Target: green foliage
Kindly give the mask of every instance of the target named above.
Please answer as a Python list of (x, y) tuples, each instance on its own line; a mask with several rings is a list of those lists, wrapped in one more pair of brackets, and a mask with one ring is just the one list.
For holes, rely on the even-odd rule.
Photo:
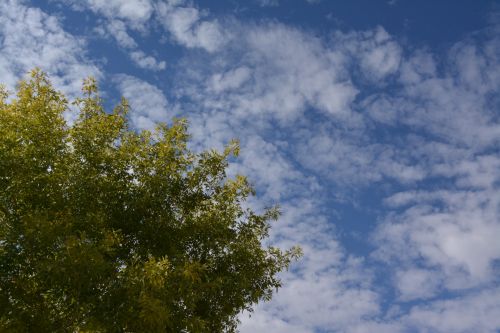
[(128, 129), (126, 117), (129, 107), (125, 100), (111, 113), (104, 112), (94, 79), (85, 80), (82, 97), (73, 103), (80, 111), (76, 122), (69, 126), (62, 116), (68, 109), (68, 100), (52, 87), (44, 73), (34, 69), (29, 80), (20, 83), (16, 97), (9, 101), (5, 89), (0, 88), (0, 331), (13, 332), (234, 332), (238, 323), (237, 316), (242, 310), (250, 310), (259, 300), (269, 300), (280, 284), (277, 274), (288, 267), (290, 261), (300, 254), (297, 248), (285, 251), (261, 245), (268, 235), (269, 221), (278, 217), (278, 211), (273, 208), (261, 215), (241, 206), (253, 191), (244, 176), (228, 179), (225, 173), (229, 157), (239, 152), (235, 141), (222, 152), (208, 151), (197, 154), (187, 148), (187, 122), (177, 118), (170, 127), (161, 123), (155, 131), (136, 132)]

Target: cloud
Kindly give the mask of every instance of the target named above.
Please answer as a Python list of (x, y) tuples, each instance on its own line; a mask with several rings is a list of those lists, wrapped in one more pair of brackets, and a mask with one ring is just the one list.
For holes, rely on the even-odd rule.
[(128, 20), (132, 22), (144, 22), (148, 20), (152, 14), (153, 8), (150, 0), (88, 0), (89, 5), (94, 11), (98, 11), (108, 17), (116, 17)]
[(210, 89), (216, 93), (220, 93), (225, 91), (232, 90), (236, 89), (240, 87), (251, 78), (251, 71), (248, 67), (242, 66), (228, 71), (224, 73), (217, 73), (212, 76), (208, 85), (209, 89)]
[(428, 192), (403, 192), (388, 198), (388, 202), (397, 207), (408, 206), (402, 213), (391, 216), (378, 230), (376, 235), (379, 248), (377, 255), (384, 260), (395, 261), (406, 266), (422, 265), (433, 274), (434, 280), (442, 280), (442, 284), (445, 288), (454, 290), (475, 287), (493, 281), (496, 275), (492, 264), (500, 258), (500, 247), (494, 239), (500, 231), (497, 208), (500, 203), (500, 199), (496, 191), (441, 191)]
[(158, 71), (166, 68), (166, 61), (158, 60), (144, 52), (133, 37), (129, 34), (129, 30), (147, 33), (157, 21), (175, 42), (190, 48), (200, 48), (212, 53), (222, 47), (227, 37), (216, 20), (204, 20), (205, 14), (185, 1), (163, 1), (141, 0), (128, 1), (118, 0), (107, 1), (97, 0), (87, 0), (83, 3), (70, 0), (58, 0), (70, 4), (77, 10), (88, 9), (106, 19), (97, 30), (103, 35), (110, 35), (115, 39), (120, 47), (124, 48), (133, 62), (141, 68)]
[[(224, 53), (213, 59), (191, 60), (185, 64), (190, 67), (190, 72), (200, 69), (188, 80), (183, 77), (184, 87), (189, 90), (189, 98), (196, 99), (206, 108), (230, 110), (234, 116), (242, 119), (252, 117), (255, 123), (264, 122), (272, 118), (283, 124), (289, 124), (300, 119), (308, 109), (316, 109), (326, 114), (341, 118), (351, 118), (350, 106), (358, 91), (351, 83), (345, 71), (345, 57), (340, 53), (328, 48), (322, 41), (299, 30), (279, 24), (268, 23), (263, 26), (241, 26), (232, 28), (242, 37), (228, 44)], [(200, 61), (203, 65), (193, 69), (192, 62)], [(231, 66), (233, 59), (238, 59), (238, 66)], [(221, 57), (227, 57), (223, 62)]]
[[(245, 24), (233, 28), (241, 37), (236, 44), (228, 43), (225, 50), (214, 55), (215, 59), (193, 55), (181, 70), (184, 76), (178, 82), (177, 93), (190, 99), (198, 109), (193, 115), (196, 132), (209, 142), (225, 139), (234, 134), (242, 139), (243, 152), (247, 151), (239, 170), (255, 179), (263, 198), (279, 199), (294, 217), (285, 216), (283, 225), (274, 227), (274, 241), (284, 246), (297, 243), (304, 247), (307, 256), (291, 273), (286, 274), (284, 287), (271, 303), (260, 306), (251, 319), (243, 321), (243, 330), (256, 332), (263, 324), (276, 330), (317, 331), (326, 330), (351, 332), (429, 330), (446, 332), (452, 323), (431, 324), (414, 322), (415, 313), (424, 313), (423, 307), (406, 302), (424, 302), (437, 308), (443, 304), (433, 301), (453, 292), (458, 295), (447, 300), (449, 308), (457, 307), (471, 288), (477, 288), (480, 293), (497, 280), (496, 264), (500, 256), (500, 249), (493, 238), (500, 233), (498, 218), (498, 185), (500, 181), (495, 147), (498, 143), (498, 120), (491, 103), (491, 95), (498, 95), (497, 40), (492, 37), (480, 48), (475, 40), (457, 43), (443, 60), (424, 48), (403, 53), (403, 47), (381, 27), (364, 32), (336, 33), (329, 41), (289, 26), (267, 22), (259, 25)], [(322, 203), (329, 186), (336, 183), (340, 192), (352, 187), (361, 192), (369, 186), (386, 186), (386, 193), (394, 193), (385, 200), (384, 213), (373, 234), (375, 252), (367, 258), (351, 256), (345, 253), (335, 232), (321, 227), (334, 223), (322, 216), (320, 207), (307, 208), (307, 197)], [(388, 278), (388, 290), (396, 295), (395, 308), (384, 311), (379, 290), (370, 279), (372, 272), (369, 267)], [(358, 93), (363, 87), (386, 92), (365, 96)], [(317, 244), (332, 244), (326, 250)]]
[(90, 10), (101, 18), (98, 25), (93, 29), (102, 37), (108, 38), (112, 37), (117, 43), (128, 55), (131, 60), (140, 68), (149, 70), (158, 71), (166, 69), (166, 62), (155, 58), (141, 50), (135, 39), (131, 36), (130, 31), (136, 31), (144, 33), (148, 31), (149, 22), (154, 11), (153, 2), (149, 0), (134, 0), (130, 1), (118, 0), (105, 1), (99, 0), (87, 0), (83, 1), (67, 0), (56, 0), (71, 6), (76, 10)]
[(356, 59), (362, 76), (373, 84), (380, 80), (384, 79), (398, 70), (402, 55), (402, 50), (399, 44), (389, 35), (385, 29), (380, 26), (374, 29), (362, 32), (341, 33), (337, 33), (335, 37), (335, 42), (341, 44), (352, 58)]
[(171, 119), (174, 115), (175, 107), (171, 106), (160, 89), (149, 83), (138, 78), (124, 74), (119, 74), (114, 76), (113, 81), (117, 86), (123, 96), (128, 99), (131, 109), (129, 116), (134, 127), (138, 129), (153, 129), (156, 123), (161, 122), (165, 122)]
[(435, 57), (424, 50), (418, 50), (402, 62), (398, 80), (401, 88), (390, 96), (382, 94), (371, 96), (366, 108), (374, 120), (393, 125), (402, 125), (416, 128), (453, 145), (465, 145), (476, 151), (499, 144), (500, 128), (491, 97), (497, 94), (500, 81), (500, 70), (496, 66), (500, 61), (500, 41), (498, 37), (485, 36), (485, 41), (466, 40), (458, 43), (452, 47), (446, 58), (442, 60), (442, 70), (438, 71)]
[(497, 332), (500, 328), (500, 320), (497, 314), (500, 310), (500, 304), (497, 299), (500, 299), (500, 289), (496, 288), (492, 288), (454, 299), (432, 302), (426, 305), (416, 306), (405, 319), (411, 326), (416, 327), (421, 331), (444, 332), (454, 333), (463, 332)]
[[(284, 217), (273, 228), (272, 241), (283, 248), (297, 243), (303, 247), (305, 256), (292, 272), (284, 275), (284, 286), (270, 303), (259, 306), (252, 319), (243, 321), (242, 331), (257, 331), (263, 324), (273, 331), (285, 330), (306, 332), (324, 329), (359, 332), (378, 328), (393, 332), (401, 331), (402, 323), (380, 322), (383, 315), (380, 303), (380, 296), (373, 286), (373, 275), (362, 258), (346, 254), (330, 221), (321, 212), (320, 203), (327, 190), (309, 171), (314, 170), (318, 175), (343, 184), (357, 185), (376, 182), (386, 177), (408, 184), (424, 179), (428, 173), (423, 168), (413, 165), (410, 154), (400, 155), (400, 147), (374, 142), (366, 131), (369, 121), (354, 107), (358, 91), (348, 70), (352, 65), (367, 69), (363, 79), (382, 79), (396, 75), (400, 65), (400, 49), (384, 30), (339, 37), (327, 42), (301, 30), (274, 23), (263, 25), (242, 25), (234, 28), (241, 37), (236, 44), (227, 43), (225, 52), (215, 53), (213, 61), (210, 57), (193, 55), (179, 71), (183, 75), (178, 81), (176, 95), (189, 97), (194, 109), (187, 108), (194, 140), (198, 137), (206, 146), (213, 146), (236, 135), (241, 140), (242, 150), (240, 161), (232, 165), (233, 170), (248, 175), (257, 187), (260, 201), (283, 201)], [(350, 54), (364, 51), (358, 63), (353, 64)], [(369, 48), (381, 50), (372, 54)], [(318, 118), (325, 122), (319, 125)]]
[(395, 285), (396, 289), (399, 293), (399, 299), (403, 301), (430, 298), (437, 294), (437, 290), (439, 287), (441, 280), (436, 279), (436, 275), (432, 270), (428, 270), (415, 268), (411, 268), (404, 270), (398, 270), (395, 277)]
[(102, 74), (98, 67), (87, 58), (84, 41), (64, 31), (58, 19), (45, 13), (39, 9), (26, 6), (19, 1), (8, 0), (0, 2), (0, 47), (2, 51), (0, 55), (0, 71), (2, 75), (2, 81), (10, 89), (14, 89), (17, 82), (24, 74), (35, 67), (39, 67), (48, 73), (56, 87), (72, 97), (78, 96), (81, 88), (82, 78), (92, 75), (99, 78)]
[[(318, 180), (298, 164), (296, 159), (300, 154), (295, 149), (302, 139), (315, 133), (304, 134), (304, 127), (311, 125), (304, 118), (318, 116), (348, 124), (347, 128), (360, 127), (359, 118), (350, 107), (358, 93), (346, 71), (348, 60), (336, 47), (301, 30), (274, 23), (268, 23), (264, 26), (245, 25), (234, 28), (242, 38), (228, 43), (225, 50), (209, 55), (193, 54), (180, 69), (176, 95), (188, 98), (190, 102), (184, 110), (189, 120), (193, 139), (205, 147), (219, 146), (236, 135), (241, 141), (241, 156), (231, 166), (232, 172), (246, 174), (258, 190), (257, 207), (267, 202), (281, 202), (284, 215), (273, 227), (271, 237), (273, 244), (284, 248), (297, 244), (303, 247), (305, 255), (289, 273), (283, 275), (284, 286), (270, 303), (260, 305), (249, 321), (243, 314), (242, 332), (259, 331), (264, 324), (269, 331), (313, 332), (323, 329), (343, 330), (347, 327), (362, 329), (360, 325), (385, 328), (391, 325), (377, 325), (374, 319), (382, 313), (379, 296), (372, 286), (372, 272), (364, 267), (363, 258), (347, 254), (342, 247), (329, 219), (324, 215), (320, 206), (325, 190)], [(311, 164), (324, 157), (317, 153), (311, 160)]]
[(248, 97), (248, 109), (274, 112), (281, 118), (299, 116), (308, 106), (316, 108), (329, 114), (344, 114), (349, 112), (350, 106), (357, 92), (345, 74), (343, 66), (344, 57), (324, 45), (321, 41), (298, 30), (277, 24), (271, 24), (266, 27), (249, 28), (246, 32), (249, 67), (254, 68), (254, 79), (255, 84), (252, 91), (253, 95)]
[[(451, 46), (444, 57), (424, 48), (417, 49), (399, 42), (380, 26), (364, 31), (334, 32), (328, 37), (272, 21), (244, 22), (232, 17), (218, 17), (186, 1), (64, 1), (75, 9), (92, 11), (101, 24), (97, 30), (104, 36), (112, 38), (141, 69), (162, 70), (166, 65), (141, 48), (138, 35), (158, 34), (182, 49), (182, 59), (172, 75), (172, 94), (167, 98), (150, 77), (147, 81), (125, 74), (114, 75), (112, 82), (130, 102), (132, 126), (145, 129), (181, 113), (189, 119), (194, 149), (220, 147), (234, 137), (241, 138), (241, 158), (231, 162), (229, 174), (246, 173), (259, 194), (248, 204), (260, 211), (268, 203), (281, 202), (284, 215), (271, 231), (272, 244), (284, 248), (297, 244), (304, 248), (304, 258), (283, 275), (284, 286), (270, 303), (260, 304), (250, 320), (243, 314), (241, 331), (304, 332), (340, 331), (345, 332), (399, 332), (418, 331), (449, 332), (495, 332), (500, 326), (493, 313), (498, 312), (498, 263), (500, 258), (499, 235), (500, 178), (498, 97), (500, 78), (500, 39), (492, 31), (476, 33)], [(0, 4), (0, 30), (1, 40), (0, 69), (11, 88), (23, 71), (41, 63), (52, 74), (56, 83), (76, 95), (82, 78), (91, 73), (102, 74), (87, 58), (84, 41), (65, 32), (57, 18), (11, 0)], [(366, 239), (374, 249), (348, 249), (343, 242), (350, 237), (333, 225), (340, 223), (330, 203), (337, 197), (355, 197), (359, 193), (370, 196), (374, 202), (360, 210), (368, 215), (365, 228), (375, 230)], [(375, 187), (380, 198), (369, 192)]]
[(73, 9), (80, 10), (89, 9), (103, 16), (114, 19), (121, 19), (138, 27), (148, 21), (153, 12), (152, 0), (71, 0), (57, 0), (73, 7)]
[(363, 267), (363, 260), (346, 254), (336, 239), (331, 225), (326, 218), (321, 216), (314, 201), (302, 198), (290, 202), (283, 207), (284, 214), (278, 223), (273, 225), (272, 242), (279, 246), (287, 247), (293, 244), (299, 244), (303, 247), (304, 255), (300, 262), (294, 265), (291, 273), (283, 275), (284, 285), (270, 303), (265, 303), (258, 306), (250, 321), (243, 316), (242, 332), (255, 332), (265, 324), (270, 331), (282, 332), (286, 330), (294, 332), (314, 332), (327, 328), (333, 331), (340, 330), (360, 324), (364, 318), (376, 317), (380, 312), (378, 296), (371, 288), (372, 273)]
[(384, 200), (390, 209), (384, 221), (377, 229), (374, 236), (378, 248), (374, 256), (389, 264), (395, 275), (396, 287), (403, 299), (414, 299), (436, 297), (447, 291), (459, 292), (475, 288), (486, 288), (497, 281), (498, 271), (497, 263), (500, 258), (500, 248), (494, 238), (500, 233), (499, 212), (500, 199), (498, 192), (500, 181), (500, 161), (497, 152), (500, 125), (495, 114), (495, 104), (490, 103), (490, 96), (498, 94), (498, 64), (500, 60), (497, 53), (492, 51), (500, 49), (500, 39), (486, 35), (481, 40), (467, 39), (452, 46), (440, 71), (435, 57), (422, 49), (402, 61), (400, 76), (401, 89), (395, 98), (386, 95), (376, 97), (367, 104), (368, 114), (376, 121), (393, 126), (402, 124), (420, 130), (419, 135), (407, 135), (405, 151), (413, 155), (413, 160), (427, 172), (426, 177), (418, 190), (410, 189), (396, 193)]
[(164, 61), (159, 61), (154, 58), (154, 57), (146, 55), (143, 51), (138, 50), (130, 52), (130, 56), (133, 61), (140, 67), (144, 69), (148, 69), (157, 71), (158, 70), (162, 70), (166, 68), (166, 62)]
[(127, 31), (127, 27), (125, 23), (120, 20), (114, 19), (104, 24), (103, 24), (100, 30), (103, 35), (107, 33), (114, 37), (117, 42), (121, 47), (129, 49), (134, 49), (138, 46), (135, 40), (131, 37)]
[(197, 8), (187, 5), (185, 1), (167, 1), (156, 3), (156, 16), (158, 21), (172, 37), (178, 43), (189, 48), (201, 48), (209, 52), (213, 52), (219, 49), (225, 44), (227, 37), (219, 24), (216, 20), (207, 20), (203, 19), (203, 14)]
[(258, 0), (259, 5), (262, 7), (275, 7), (279, 6), (279, 0)]
[(112, 36), (120, 47), (127, 53), (132, 61), (139, 67), (145, 69), (156, 71), (162, 70), (166, 68), (166, 61), (159, 61), (152, 56), (148, 55), (140, 49), (135, 39), (130, 36), (127, 25), (123, 21), (116, 19), (111, 19), (103, 23), (95, 29), (100, 35), (105, 37)]
[[(299, 163), (304, 167), (343, 186), (364, 186), (368, 184), (378, 182), (384, 179), (392, 179), (402, 183), (413, 183), (424, 179), (427, 173), (426, 169), (413, 163), (412, 158), (392, 144), (385, 144), (371, 141), (371, 137), (366, 137), (366, 128), (356, 129), (342, 129), (330, 123), (326, 124), (316, 125), (314, 130), (304, 129), (297, 133), (297, 143), (294, 147), (294, 153)], [(310, 124), (309, 128), (313, 128), (313, 124)]]

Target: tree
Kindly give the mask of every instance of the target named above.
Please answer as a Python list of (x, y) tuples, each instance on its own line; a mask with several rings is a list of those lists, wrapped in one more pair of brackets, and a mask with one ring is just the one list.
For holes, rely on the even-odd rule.
[(228, 178), (225, 173), (229, 158), (238, 154), (238, 145), (234, 141), (221, 152), (213, 150), (195, 153), (188, 149), (187, 123), (179, 118), (169, 126), (160, 123), (155, 130), (137, 132), (129, 129), (126, 117), (129, 107), (125, 99), (110, 113), (104, 112), (94, 79), (84, 80), (83, 97), (73, 102), (79, 114), (74, 124), (68, 124), (63, 116), (70, 106), (68, 100), (52, 87), (46, 75), (34, 69), (29, 80), (20, 82), (16, 96), (9, 99), (5, 89), (0, 89), (0, 331), (25, 332), (235, 332), (239, 312), (251, 309), (260, 300), (269, 300), (281, 283), (278, 276), (300, 252), (296, 247), (286, 251), (262, 245), (268, 235), (270, 221), (278, 217), (279, 211), (272, 207), (260, 215), (244, 206), (244, 201), (254, 192), (245, 177)]

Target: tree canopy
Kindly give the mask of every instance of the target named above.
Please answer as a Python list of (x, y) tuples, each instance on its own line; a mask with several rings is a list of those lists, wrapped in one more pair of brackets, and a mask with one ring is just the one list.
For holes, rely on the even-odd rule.
[(72, 102), (79, 115), (72, 124), (63, 117), (71, 105), (63, 94), (55, 90), (43, 72), (34, 69), (29, 79), (20, 82), (15, 96), (10, 97), (4, 88), (0, 89), (0, 331), (21, 332), (233, 332), (237, 330), (238, 314), (263, 300), (269, 300), (281, 283), (278, 276), (300, 252), (297, 248), (283, 250), (265, 245), (271, 221), (280, 215), (276, 206), (259, 214), (245, 207), (245, 200), (255, 193), (244, 175), (230, 178), (226, 175), (228, 159), (238, 154), (238, 143), (232, 142), (221, 152), (213, 150), (196, 153), (187, 148), (189, 139), (186, 120), (176, 119), (169, 125), (161, 124), (153, 131), (130, 129), (127, 121), (128, 103), (125, 99), (110, 113), (105, 112), (94, 79), (84, 80), (82, 97)]

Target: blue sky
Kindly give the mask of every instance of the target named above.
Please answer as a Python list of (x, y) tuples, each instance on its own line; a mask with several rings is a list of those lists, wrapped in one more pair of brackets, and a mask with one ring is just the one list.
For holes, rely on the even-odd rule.
[[(500, 241), (500, 8), (495, 1), (366, 0), (346, 1), (308, 0), (199, 0), (4, 0), (0, 2), (0, 81), (13, 90), (17, 81), (36, 65), (50, 73), (53, 83), (71, 97), (78, 96), (82, 78), (93, 74), (98, 80), (109, 109), (123, 95), (131, 101), (131, 122), (136, 129), (151, 128), (155, 123), (181, 116), (189, 119), (193, 150), (217, 147), (239, 137), (242, 149), (241, 157), (230, 165), (230, 174), (245, 173), (256, 188), (258, 196), (247, 203), (258, 210), (272, 203), (280, 203), (284, 216), (273, 226), (270, 242), (285, 248), (299, 243), (305, 256), (283, 276), (284, 285), (271, 302), (260, 304), (252, 315), (242, 314), (241, 332), (500, 332)], [(68, 111), (68, 122), (75, 115)]]

